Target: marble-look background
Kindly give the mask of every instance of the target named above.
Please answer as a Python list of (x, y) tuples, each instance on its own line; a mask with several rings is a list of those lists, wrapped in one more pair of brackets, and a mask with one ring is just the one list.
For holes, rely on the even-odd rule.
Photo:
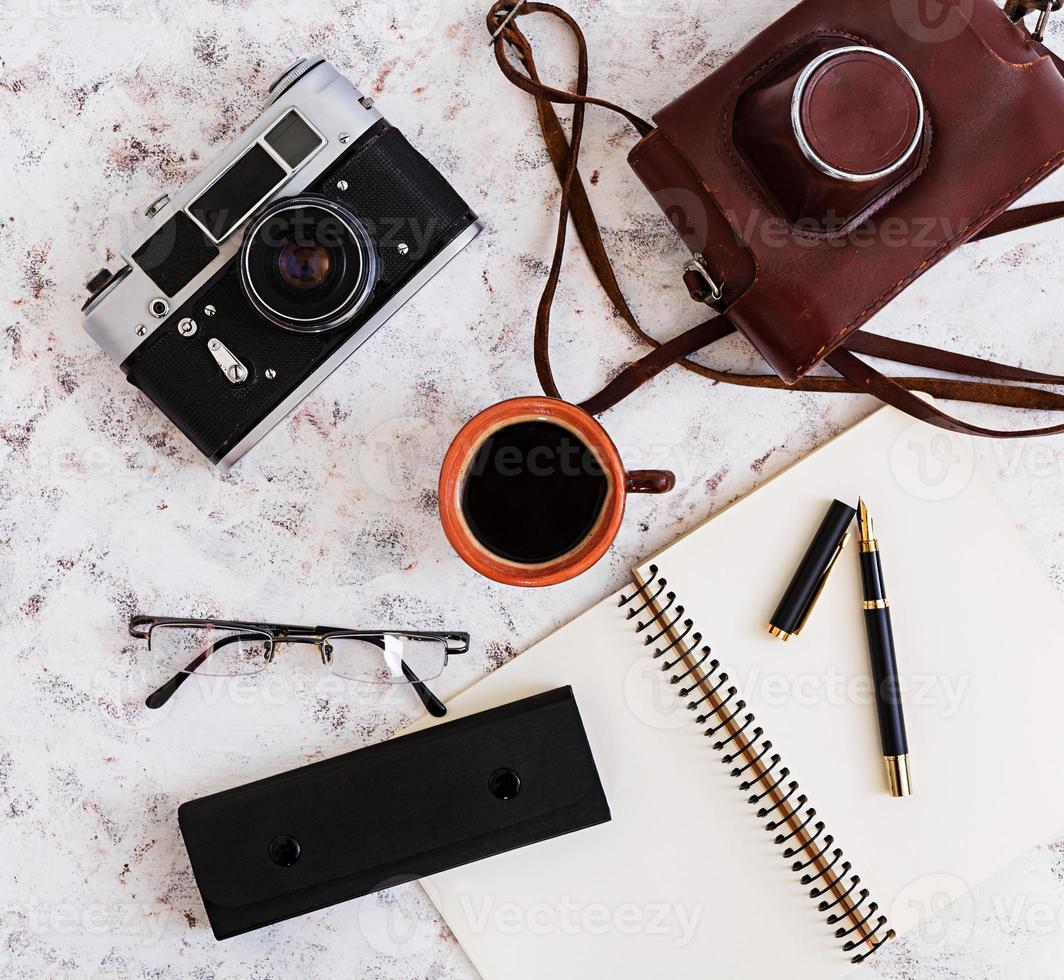
[[(484, 0), (367, 0), (363, 2), (7, 0), (0, 1), (0, 253), (4, 267), (0, 330), (0, 972), (3, 977), (475, 977), (474, 970), (415, 884), (218, 945), (210, 935), (176, 827), (177, 804), (198, 795), (386, 738), (417, 716), (421, 706), (407, 691), (381, 696), (326, 684), (310, 650), (290, 649), (259, 683), (190, 682), (164, 711), (146, 712), (141, 701), (158, 673), (125, 629), (135, 611), (351, 624), (465, 628), (475, 644), (438, 684), (445, 697), (504, 662), (623, 582), (629, 567), (869, 412), (869, 400), (720, 388), (675, 369), (604, 419), (631, 466), (671, 466), (680, 484), (668, 498), (634, 499), (613, 553), (580, 581), (545, 592), (509, 590), (476, 577), (451, 552), (437, 524), (434, 484), (444, 446), (462, 422), (492, 401), (537, 390), (531, 362), (531, 322), (554, 232), (555, 178), (538, 138), (531, 101), (503, 81), (484, 42)], [(482, 212), (488, 230), (229, 475), (218, 476), (80, 330), (82, 282), (109, 263), (147, 202), (191, 177), (259, 113), (268, 82), (297, 55), (320, 51), (352, 77)], [(1062, 230), (1049, 227), (970, 247), (923, 279), (876, 322), (881, 331), (1064, 369)], [(896, 978), (1061, 977), (1064, 959), (1064, 840), (1034, 850), (943, 915), (945, 924), (897, 943), (862, 974)], [(789, 0), (568, 1), (591, 41), (592, 88), (647, 115), (695, 82), (790, 5)], [(585, 167), (623, 284), (650, 329), (664, 339), (698, 317), (677, 281), (683, 253), (623, 159), (633, 135), (610, 113), (588, 115)], [(1064, 441), (979, 444), (981, 463), (1048, 575), (1064, 587)], [(554, 351), (563, 393), (583, 397), (642, 349), (609, 312), (576, 246), (556, 304)], [(553, 23), (533, 25), (543, 72), (569, 85), (573, 49)], [(1017, 752), (1044, 752), (1046, 778), (1057, 778), (1056, 747), (1025, 744), (1022, 726), (999, 732), (988, 718), (988, 736), (1013, 739)], [(714, 357), (739, 369), (757, 365), (739, 342)], [(1020, 650), (1002, 652), (1002, 669), (1023, 669)], [(1036, 197), (1064, 195), (1058, 175)], [(1037, 786), (1016, 807), (1040, 805)]]

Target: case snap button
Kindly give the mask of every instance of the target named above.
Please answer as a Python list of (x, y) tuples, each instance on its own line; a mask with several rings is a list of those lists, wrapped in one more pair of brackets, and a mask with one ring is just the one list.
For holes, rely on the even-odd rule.
[(521, 786), (520, 775), (511, 769), (501, 767), (491, 774), (489, 781), (489, 791), (497, 798), (504, 801), (512, 799), (519, 793)]
[(286, 867), (295, 864), (301, 853), (301, 846), (296, 839), (288, 835), (281, 835), (276, 837), (270, 842), (268, 850), (271, 861), (280, 866)]

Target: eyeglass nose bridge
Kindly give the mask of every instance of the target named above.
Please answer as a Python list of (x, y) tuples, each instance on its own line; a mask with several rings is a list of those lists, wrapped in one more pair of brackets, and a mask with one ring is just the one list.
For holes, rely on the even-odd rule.
[(313, 645), (317, 647), (321, 661), (327, 667), (331, 665), (333, 649), (326, 635), (320, 634), (308, 634), (285, 632), (274, 635), (269, 660), (271, 664), (277, 646), (284, 644), (294, 644)]

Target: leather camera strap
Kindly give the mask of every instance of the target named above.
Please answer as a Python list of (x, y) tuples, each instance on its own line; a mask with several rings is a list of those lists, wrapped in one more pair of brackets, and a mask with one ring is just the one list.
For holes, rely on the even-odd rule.
[(970, 241), (982, 241), (1003, 234), (1023, 229), (1064, 217), (1064, 202), (1052, 202), (1011, 209), (1002, 214)]
[[(860, 360), (853, 352), (936, 370), (1002, 382), (1064, 385), (1064, 378), (859, 331), (825, 360), (841, 377), (810, 375), (791, 385), (774, 375), (748, 375), (717, 370), (691, 360), (690, 356), (736, 331), (725, 315), (718, 315), (663, 343), (645, 333), (624, 297), (607, 253), (578, 167), (586, 105), (597, 105), (617, 111), (643, 136), (653, 131), (653, 125), (613, 103), (587, 96), (588, 64), (586, 40), (578, 24), (567, 12), (549, 3), (497, 0), (486, 15), (498, 65), (507, 79), (534, 97), (542, 135), (562, 188), (554, 255), (537, 310), (534, 349), (536, 371), (544, 391), (549, 397), (561, 398), (551, 367), (549, 349), (550, 317), (560, 277), (570, 217), (600, 284), (618, 313), (635, 333), (652, 346), (651, 352), (622, 370), (604, 389), (580, 405), (591, 414), (603, 413), (674, 363), (715, 382), (777, 390), (871, 394), (919, 419), (962, 434), (1014, 437), (1064, 433), (1064, 425), (1017, 431), (987, 429), (958, 420), (920, 398), (914, 391), (925, 392), (935, 398), (1028, 409), (1064, 410), (1064, 394), (1016, 385), (931, 377), (886, 377)], [(559, 17), (573, 33), (578, 49), (576, 92), (569, 92), (542, 84), (528, 39), (515, 23), (518, 17), (539, 12)], [(997, 218), (977, 238), (982, 239), (1064, 216), (1064, 202), (1016, 209)], [(571, 134), (568, 138), (552, 103), (573, 105)], [(507, 44), (514, 50), (525, 74), (507, 56)]]

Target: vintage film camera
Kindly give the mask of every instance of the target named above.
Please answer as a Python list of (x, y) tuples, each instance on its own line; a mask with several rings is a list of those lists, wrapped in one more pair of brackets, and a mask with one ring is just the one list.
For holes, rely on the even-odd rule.
[(174, 197), (161, 197), (146, 210), (147, 224), (121, 249), (122, 268), (101, 271), (89, 283), (90, 298), (83, 308), (85, 329), (116, 364), (214, 464), (225, 470), (251, 448), (479, 233), (482, 223), (450, 185), (346, 78), (321, 57), (297, 61), (271, 85), (266, 111), (226, 151)]

